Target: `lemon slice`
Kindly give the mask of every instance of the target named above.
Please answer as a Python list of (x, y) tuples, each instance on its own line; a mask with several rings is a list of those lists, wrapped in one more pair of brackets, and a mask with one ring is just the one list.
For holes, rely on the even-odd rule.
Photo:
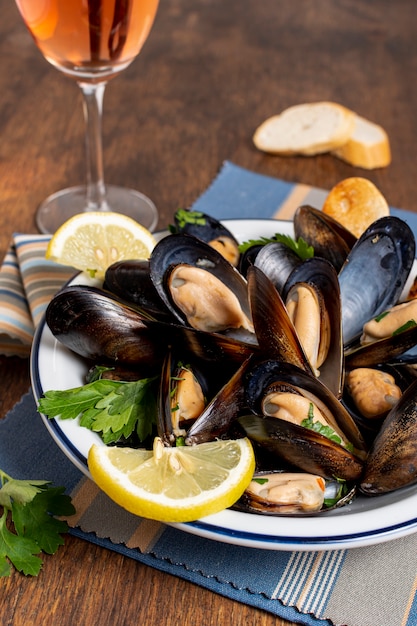
[(251, 481), (255, 466), (254, 452), (250, 441), (246, 438), (235, 440), (221, 440), (189, 446), (165, 448), (159, 438), (155, 438), (153, 451), (114, 446), (108, 447), (94, 444), (89, 451), (88, 464), (92, 476), (97, 485), (113, 500), (127, 510), (139, 516), (165, 522), (188, 522), (220, 511), (232, 505), (237, 501)]
[(46, 250), (46, 258), (61, 264), (73, 267), (82, 271), (88, 272), (93, 276), (102, 277), (109, 266), (116, 261), (127, 259), (147, 259), (156, 243), (155, 239), (151, 232), (130, 217), (114, 212), (85, 212), (74, 216), (65, 222), (53, 235)]

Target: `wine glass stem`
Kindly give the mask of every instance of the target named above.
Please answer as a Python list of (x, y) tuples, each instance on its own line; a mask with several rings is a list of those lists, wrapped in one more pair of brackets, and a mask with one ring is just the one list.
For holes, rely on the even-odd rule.
[(106, 200), (106, 191), (104, 182), (103, 163), (102, 132), (102, 120), (103, 100), (106, 82), (101, 82), (96, 84), (79, 82), (83, 97), (83, 109), (86, 128), (85, 138), (86, 146), (87, 172), (87, 203), (86, 210), (91, 211), (102, 211), (110, 210)]

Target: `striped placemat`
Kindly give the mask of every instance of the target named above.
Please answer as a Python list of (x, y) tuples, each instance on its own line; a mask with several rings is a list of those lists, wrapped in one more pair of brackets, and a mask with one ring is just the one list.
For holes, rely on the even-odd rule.
[(417, 534), (382, 544), (361, 548), (312, 552), (263, 550), (222, 543), (190, 534), (169, 526), (135, 517), (116, 505), (98, 490), (68, 459), (52, 439), (37, 413), (33, 395), (29, 391), (0, 423), (0, 456), (2, 469), (15, 477), (50, 480), (56, 485), (65, 485), (72, 495), (77, 514), (68, 520), (72, 534), (150, 566), (182, 578), (226, 597), (264, 610), (290, 621), (310, 626), (329, 624), (336, 626), (415, 626), (417, 622)]

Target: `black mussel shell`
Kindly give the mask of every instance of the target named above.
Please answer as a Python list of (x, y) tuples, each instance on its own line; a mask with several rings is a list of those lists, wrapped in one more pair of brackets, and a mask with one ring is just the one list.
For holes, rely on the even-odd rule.
[(281, 297), (268, 277), (256, 266), (251, 266), (248, 271), (248, 288), (252, 317), (260, 352), (267, 358), (281, 360), (295, 365), (313, 375), (313, 371), (308, 361)]
[(255, 259), (254, 263), (271, 281), (281, 295), (284, 287), (284, 286), (294, 269), (298, 267), (302, 262), (301, 258), (285, 244), (280, 242), (272, 242), (265, 245), (259, 252)]
[(126, 301), (139, 306), (156, 319), (165, 321), (169, 321), (172, 317), (159, 296), (150, 277), (149, 260), (127, 260), (119, 261), (113, 264), (106, 270), (103, 288)]
[(296, 240), (301, 236), (307, 243), (313, 247), (315, 256), (323, 257), (329, 261), (335, 267), (336, 271), (340, 270), (357, 238), (341, 224), (330, 216), (317, 209), (310, 206), (305, 205), (298, 208), (294, 216), (294, 232)]
[(264, 245), (262, 244), (255, 244), (249, 246), (242, 254), (241, 252), (238, 268), (241, 274), (246, 278), (248, 269), (250, 266), (254, 265), (257, 256), (259, 252), (263, 249)]
[(272, 417), (256, 415), (246, 415), (237, 419), (247, 436), (263, 446), (272, 453), (277, 454), (277, 460), (282, 459), (304, 471), (322, 476), (326, 478), (337, 478), (350, 481), (358, 481), (363, 471), (363, 461), (338, 444), (313, 431), (289, 422)]
[[(174, 216), (174, 225), (170, 229), (172, 233), (178, 233), (187, 234), (199, 239), (214, 247), (234, 265), (238, 264), (240, 255), (238, 248), (239, 244), (235, 237), (227, 227), (221, 222), (215, 218), (205, 213), (198, 211), (179, 209)], [(233, 260), (230, 256), (231, 253)]]
[(342, 316), (343, 338), (345, 346), (352, 344), (360, 334), (365, 323), (397, 303), (402, 293), (415, 258), (415, 239), (410, 227), (399, 218), (389, 216), (377, 220), (368, 227), (352, 248), (339, 274), (339, 280), (342, 304)]
[(227, 383), (222, 387), (208, 404), (203, 412), (190, 428), (186, 439), (187, 445), (191, 445), (204, 442), (211, 441), (217, 438), (232, 438), (237, 432), (240, 437), (242, 432), (236, 421), (239, 415), (243, 415), (248, 410), (245, 401), (245, 392), (243, 384), (246, 372), (250, 366), (251, 360), (250, 356), (235, 372)]
[[(316, 398), (321, 405), (325, 407), (334, 420), (336, 425), (352, 445), (359, 456), (365, 456), (366, 446), (362, 435), (354, 420), (340, 402), (320, 380), (291, 364), (274, 360), (256, 361), (254, 358), (252, 367), (248, 369), (244, 383), (246, 392), (246, 403), (251, 409), (254, 414), (262, 415), (262, 402), (266, 390), (272, 385), (281, 384), (294, 386), (305, 392), (308, 398)], [(301, 427), (303, 431), (308, 430)]]
[(149, 365), (152, 371), (160, 367), (167, 343), (167, 338), (161, 325), (145, 318), (136, 310), (129, 307), (105, 291), (90, 286), (74, 285), (61, 290), (50, 302), (46, 311), (46, 322), (54, 336), (65, 346), (83, 357), (95, 361), (138, 365)]
[(321, 299), (328, 316), (329, 328), (322, 326), (322, 333), (330, 333), (330, 338), (327, 356), (319, 368), (320, 372), (320, 380), (338, 397), (342, 395), (343, 381), (343, 357), (342, 320), (341, 301), (338, 276), (334, 266), (328, 261), (321, 257), (314, 257), (306, 260), (293, 270), (286, 283), (283, 290), (283, 300), (286, 301), (289, 291), (298, 284), (303, 283), (314, 287)]
[(245, 314), (250, 315), (246, 282), (242, 275), (219, 253), (206, 243), (186, 234), (174, 234), (161, 240), (152, 251), (150, 258), (150, 273), (153, 284), (164, 303), (180, 323), (188, 325), (184, 315), (173, 302), (168, 286), (169, 275), (176, 266), (184, 264), (203, 269), (211, 273), (227, 286), (236, 296)]
[(401, 398), (386, 417), (379, 432), (376, 437), (370, 450), (366, 462), (363, 476), (360, 483), (360, 491), (366, 495), (373, 496), (390, 492), (405, 487), (417, 484), (417, 381), (413, 381)]

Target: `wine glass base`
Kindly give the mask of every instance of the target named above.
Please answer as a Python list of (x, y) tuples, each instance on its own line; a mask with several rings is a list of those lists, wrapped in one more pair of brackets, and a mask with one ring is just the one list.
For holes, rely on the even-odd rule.
[[(85, 186), (77, 186), (58, 191), (44, 200), (39, 207), (36, 214), (36, 224), (41, 233), (53, 234), (63, 223), (73, 216), (93, 209), (87, 207)], [(106, 197), (108, 210), (120, 213), (130, 217), (151, 231), (156, 227), (158, 220), (158, 212), (153, 202), (146, 196), (135, 190), (125, 188), (112, 185), (106, 185)]]

